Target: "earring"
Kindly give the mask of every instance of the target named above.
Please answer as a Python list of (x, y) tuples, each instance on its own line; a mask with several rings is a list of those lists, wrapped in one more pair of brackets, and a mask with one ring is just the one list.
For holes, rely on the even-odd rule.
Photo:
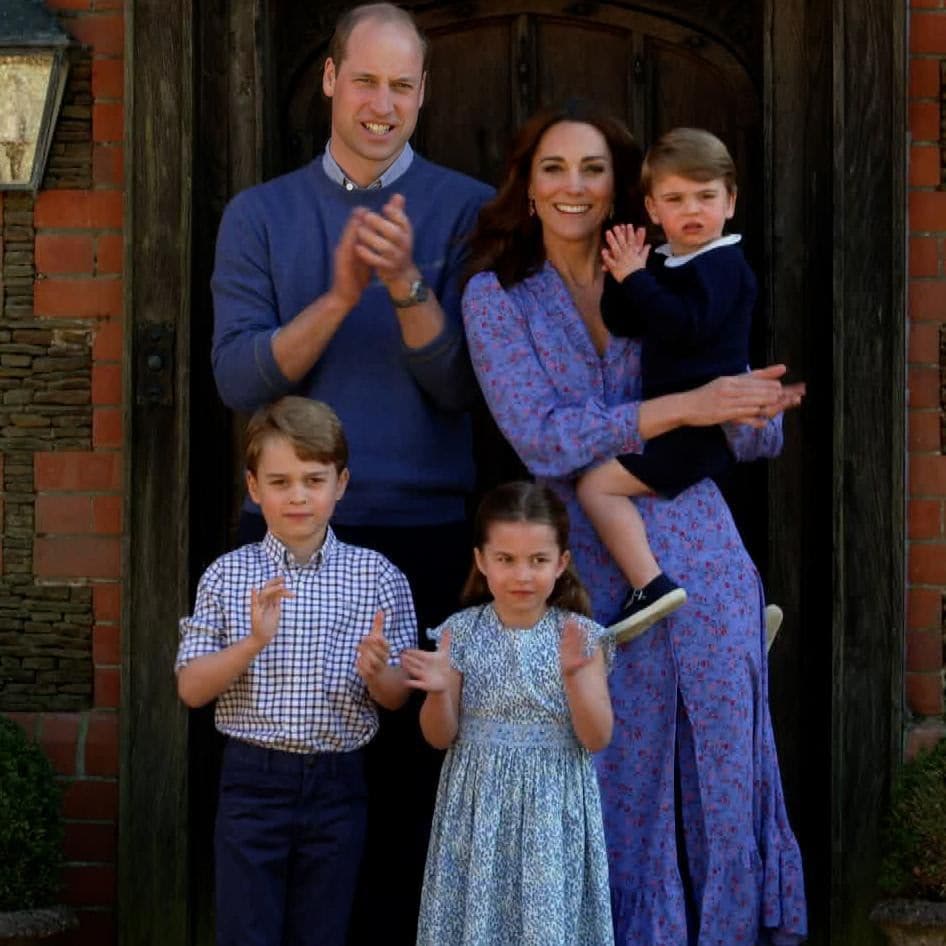
[(615, 214), (615, 208), (614, 203), (612, 203), (609, 210), (608, 217), (608, 222), (612, 222), (614, 218)]
[(528, 213), (530, 217), (535, 216), (536, 211), (534, 197), (530, 194), (528, 197)]

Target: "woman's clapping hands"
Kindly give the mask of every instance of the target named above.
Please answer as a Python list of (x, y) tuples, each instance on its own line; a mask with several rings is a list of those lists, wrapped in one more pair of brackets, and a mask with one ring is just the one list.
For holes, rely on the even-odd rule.
[(740, 375), (720, 377), (685, 394), (686, 400), (685, 423), (690, 426), (708, 426), (730, 422), (743, 423), (759, 427), (763, 426), (772, 418), (786, 410), (799, 406), (806, 392), (805, 383), (784, 384), (781, 380), (787, 370), (785, 365), (777, 364)]

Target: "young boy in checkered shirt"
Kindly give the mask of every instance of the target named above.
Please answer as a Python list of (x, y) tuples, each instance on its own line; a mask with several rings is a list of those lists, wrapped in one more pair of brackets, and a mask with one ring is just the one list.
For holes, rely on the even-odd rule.
[(401, 650), (416, 646), (417, 630), (412, 599), (406, 577), (379, 553), (338, 541), (328, 523), (349, 479), (347, 443), (339, 419), (326, 404), (299, 397), (286, 397), (256, 412), (247, 427), (246, 476), (250, 495), (259, 504), (269, 530), (262, 541), (238, 548), (213, 562), (200, 581), (193, 615), (183, 619), (175, 669), (180, 699), (191, 708), (216, 700), (215, 724), (226, 737), (215, 835), (217, 946), (236, 944), (344, 944), (365, 831), (366, 813), (363, 748), (378, 731), (377, 705), (398, 709), (409, 695), (405, 675), (398, 662)]

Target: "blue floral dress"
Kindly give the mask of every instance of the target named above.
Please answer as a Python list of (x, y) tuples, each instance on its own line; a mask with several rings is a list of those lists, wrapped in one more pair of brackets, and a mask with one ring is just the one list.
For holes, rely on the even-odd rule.
[[(417, 939), (418, 946), (613, 946), (605, 845), (598, 788), (591, 755), (576, 742), (559, 667), (559, 642), (568, 612), (552, 608), (531, 628), (504, 627), (490, 604), (461, 611), (429, 634), (437, 640), (448, 626), (451, 632), (451, 662), (462, 675), (459, 732), (443, 762), (426, 865)], [(572, 615), (584, 628), (591, 647), (602, 629), (587, 619)]]
[[(617, 648), (609, 680), (616, 725), (610, 746), (596, 756), (607, 840), (616, 942), (621, 946), (789, 946), (805, 939), (807, 923), (801, 856), (786, 815), (769, 709), (761, 580), (741, 541), (725, 501), (711, 480), (703, 480), (671, 500), (643, 497), (636, 500), (657, 562), (688, 590), (688, 603), (629, 645)], [(613, 338), (599, 355), (564, 283), (550, 264), (505, 290), (491, 271), (478, 274), (465, 287), (463, 312), (471, 358), (493, 418), (531, 472), (556, 490), (569, 507), (573, 561), (590, 594), (596, 619), (608, 622), (627, 593), (627, 584), (577, 503), (574, 482), (579, 472), (618, 454), (642, 451), (638, 422), (640, 391), (639, 340)], [(760, 430), (735, 425), (726, 431), (737, 460), (776, 455), (782, 445), (778, 418)], [(686, 890), (696, 915), (688, 918)]]

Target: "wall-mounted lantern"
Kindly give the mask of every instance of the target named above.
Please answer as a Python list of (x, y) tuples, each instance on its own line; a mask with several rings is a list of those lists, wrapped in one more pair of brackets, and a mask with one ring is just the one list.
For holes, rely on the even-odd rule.
[(0, 0), (0, 190), (37, 190), (41, 183), (65, 84), (68, 67), (66, 52), (71, 40), (40, 0)]

